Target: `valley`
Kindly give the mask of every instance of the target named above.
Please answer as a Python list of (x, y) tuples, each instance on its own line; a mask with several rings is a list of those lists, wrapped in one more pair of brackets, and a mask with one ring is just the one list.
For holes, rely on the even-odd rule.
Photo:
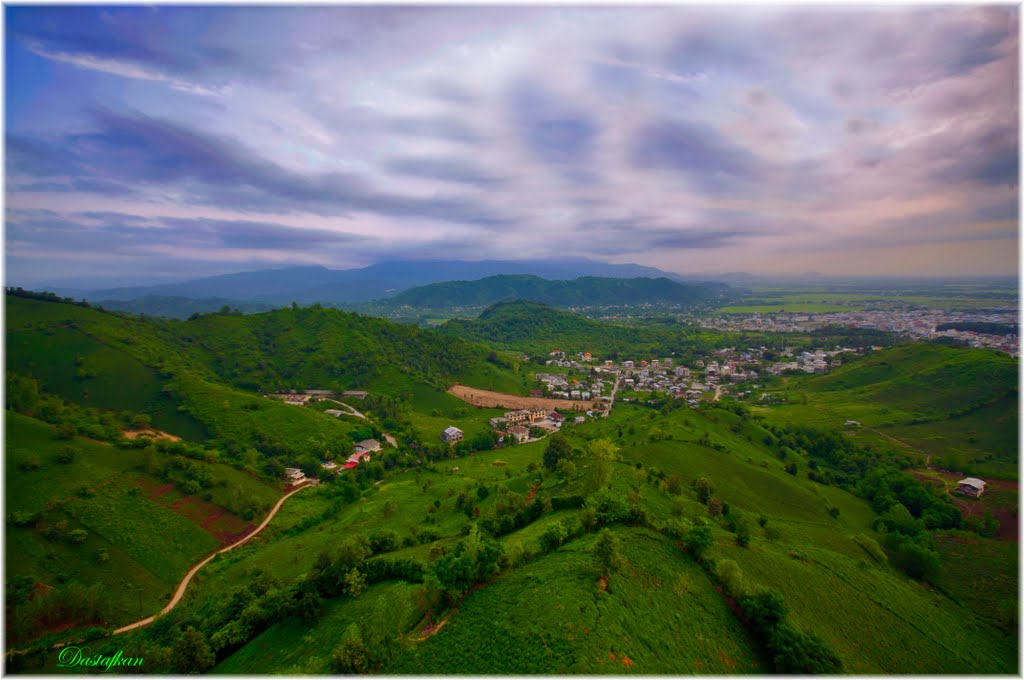
[[(914, 342), (884, 348), (858, 344), (816, 366), (815, 339), (778, 335), (748, 349), (744, 335), (614, 325), (527, 303), (498, 303), (473, 322), (426, 330), (324, 308), (298, 306), (251, 315), (214, 313), (183, 321), (143, 319), (54, 300), (9, 294), (6, 442), (9, 657), (11, 672), (54, 672), (53, 645), (76, 641), (146, 659), (154, 672), (275, 673), (702, 673), (1013, 673), (1017, 671), (1017, 359), (987, 350)], [(548, 429), (515, 443), (507, 418), (543, 406)], [(977, 500), (952, 493), (961, 475), (984, 476), (989, 489)], [(807, 347), (807, 371), (767, 371), (796, 346)], [(176, 651), (195, 640), (210, 654), (189, 668)], [(314, 483), (289, 489), (290, 469)], [(591, 399), (551, 398), (586, 388)], [(769, 604), (782, 618), (758, 618)]]

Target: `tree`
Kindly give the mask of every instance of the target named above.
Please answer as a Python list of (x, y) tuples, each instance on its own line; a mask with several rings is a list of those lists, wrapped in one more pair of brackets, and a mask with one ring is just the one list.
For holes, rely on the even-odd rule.
[(621, 568), (623, 561), (620, 540), (609, 529), (605, 528), (599, 534), (598, 539), (593, 549), (593, 554), (601, 576), (607, 579), (611, 574)]
[(713, 535), (709, 526), (702, 520), (688, 532), (684, 541), (684, 544), (689, 553), (698, 561), (702, 561), (714, 543)]
[(710, 479), (704, 476), (700, 476), (694, 481), (693, 486), (698, 498), (700, 502), (706, 504), (713, 494), (715, 490), (714, 486)]
[(189, 627), (181, 635), (175, 643), (170, 656), (170, 664), (173, 671), (182, 674), (192, 674), (201, 673), (212, 667), (215, 662), (215, 658), (204, 635), (193, 627)]
[(356, 623), (349, 625), (344, 634), (341, 642), (334, 650), (332, 654), (332, 665), (335, 671), (341, 673), (361, 673), (368, 670), (369, 664), (368, 652)]
[(609, 439), (599, 439), (590, 443), (587, 450), (587, 463), (588, 467), (586, 485), (586, 493), (594, 493), (606, 486), (610, 476), (610, 465), (617, 453), (617, 448)]
[(563, 481), (568, 481), (576, 477), (577, 471), (575, 464), (570, 459), (563, 459), (558, 462), (554, 473)]
[(366, 580), (363, 574), (357, 568), (352, 568), (344, 575), (343, 589), (346, 595), (353, 598), (357, 597), (366, 589)]
[(559, 461), (565, 459), (571, 458), (572, 454), (572, 447), (563, 435), (559, 434), (552, 436), (543, 454), (543, 465), (550, 470), (555, 470)]

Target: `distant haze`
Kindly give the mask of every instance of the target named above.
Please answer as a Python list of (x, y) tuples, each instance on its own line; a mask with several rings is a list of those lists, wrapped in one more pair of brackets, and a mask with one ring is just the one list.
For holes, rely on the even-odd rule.
[(1015, 6), (729, 8), (381, 7), (6, 6), (5, 280), (25, 286), (45, 282), (117, 287), (300, 264), (346, 269), (392, 260), (537, 260), (574, 257), (615, 264), (634, 263), (688, 276), (720, 273), (950, 276), (1018, 274), (1018, 16)]

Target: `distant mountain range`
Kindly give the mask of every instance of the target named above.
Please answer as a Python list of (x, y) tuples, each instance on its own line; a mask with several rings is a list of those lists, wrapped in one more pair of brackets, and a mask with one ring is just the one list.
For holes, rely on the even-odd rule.
[(584, 259), (510, 261), (494, 260), (477, 261), (437, 260), (383, 262), (359, 269), (333, 270), (318, 266), (302, 266), (235, 273), (157, 285), (94, 289), (55, 287), (54, 292), (61, 295), (98, 301), (107, 300), (131, 300), (152, 296), (193, 298), (220, 298), (280, 305), (296, 302), (303, 304), (318, 302), (326, 304), (355, 303), (384, 298), (414, 287), (445, 281), (479, 279), (499, 275), (528, 274), (547, 279), (573, 279), (583, 276), (622, 278), (643, 277), (665, 277), (683, 281), (679, 275), (636, 264), (610, 264)]
[(719, 298), (729, 290), (728, 286), (718, 283), (682, 283), (665, 278), (611, 278), (587, 276), (569, 280), (551, 280), (531, 275), (499, 275), (472, 281), (450, 281), (432, 284), (407, 290), (380, 302), (390, 308), (407, 306), (417, 308), (482, 307), (499, 302), (520, 299), (543, 303), (562, 308), (570, 307), (651, 304), (672, 304), (693, 305)]
[(186, 318), (195, 313), (206, 313), (219, 311), (227, 307), (246, 313), (253, 313), (269, 311), (275, 308), (274, 304), (234, 300), (220, 297), (202, 298), (193, 298), (177, 296), (147, 295), (143, 297), (126, 300), (112, 299), (96, 300), (94, 304), (109, 310), (173, 318)]

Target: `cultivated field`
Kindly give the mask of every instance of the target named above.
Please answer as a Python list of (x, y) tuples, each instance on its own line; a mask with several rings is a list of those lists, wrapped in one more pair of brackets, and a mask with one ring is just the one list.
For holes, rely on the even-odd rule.
[(582, 411), (590, 409), (594, 402), (588, 401), (542, 398), (538, 397), (526, 397), (495, 392), (459, 385), (454, 385), (447, 391), (451, 394), (474, 406), (489, 408), (527, 409), (533, 407), (540, 406), (546, 409), (569, 409)]

